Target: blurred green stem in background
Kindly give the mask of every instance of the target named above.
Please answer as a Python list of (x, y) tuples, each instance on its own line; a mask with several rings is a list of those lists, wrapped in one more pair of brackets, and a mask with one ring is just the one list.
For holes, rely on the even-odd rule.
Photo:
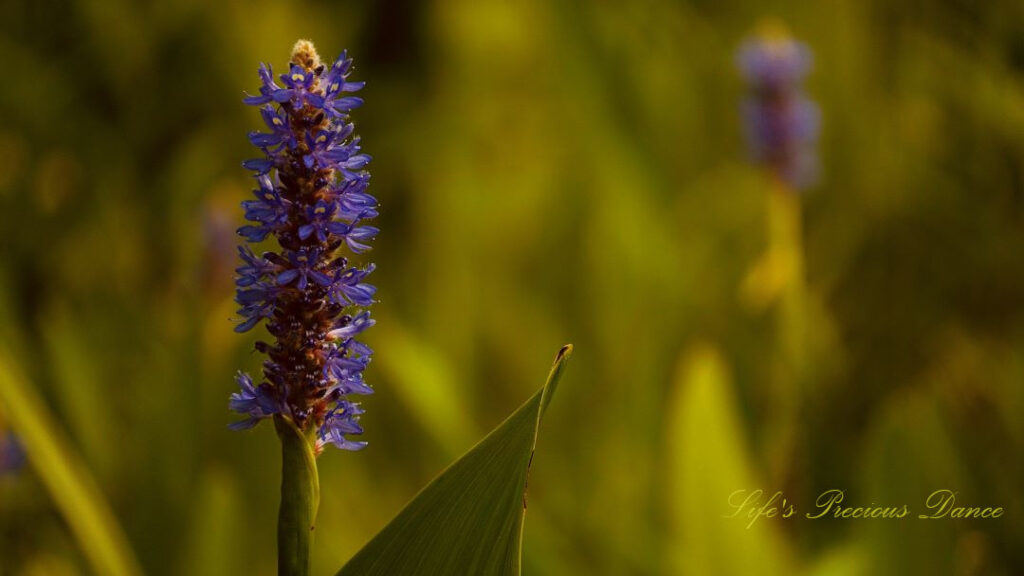
[(310, 572), (310, 553), (316, 516), (319, 503), (319, 483), (314, 450), (316, 427), (310, 426), (307, 433), (300, 431), (290, 419), (278, 415), (274, 417), (275, 427), (282, 442), (282, 470), (281, 499), (278, 524), (278, 576), (308, 576)]
[(768, 210), (771, 250), (781, 253), (786, 266), (786, 281), (783, 285), (779, 300), (778, 325), (779, 358), (777, 364), (775, 394), (776, 403), (769, 429), (777, 444), (768, 448), (774, 455), (768, 470), (772, 480), (779, 486), (789, 486), (796, 473), (793, 467), (798, 460), (799, 423), (806, 370), (805, 308), (806, 292), (804, 269), (804, 251), (802, 239), (802, 198), (798, 191), (773, 178), (773, 185), (769, 191)]
[(95, 573), (112, 576), (133, 576), (142, 573), (119, 525), (92, 477), (44, 404), (11, 360), (6, 350), (0, 349), (0, 405), (26, 449), (28, 459), (47, 488), (79, 542)]
[(804, 376), (805, 353), (804, 302), (806, 294), (803, 254), (801, 197), (797, 191), (790, 189), (781, 182), (777, 182), (769, 192), (768, 210), (771, 250), (781, 253), (786, 266), (786, 281), (780, 294), (779, 335), (782, 358), (789, 368), (789, 376), (799, 382)]
[(768, 429), (771, 436), (768, 444), (770, 481), (783, 486), (792, 475), (791, 465), (794, 461), (798, 428), (795, 424), (798, 420), (806, 373), (805, 301), (806, 293), (803, 256), (801, 195), (777, 177), (772, 177), (766, 200), (766, 221), (768, 232), (768, 247), (766, 253), (749, 272), (741, 289), (741, 296), (747, 305), (755, 309), (777, 305), (777, 335), (778, 347), (773, 378), (774, 384), (770, 392)]

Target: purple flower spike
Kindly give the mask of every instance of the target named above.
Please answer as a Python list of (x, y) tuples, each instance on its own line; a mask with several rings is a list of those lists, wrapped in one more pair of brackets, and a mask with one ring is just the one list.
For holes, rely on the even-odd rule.
[(812, 66), (812, 54), (806, 46), (792, 39), (784, 31), (770, 30), (765, 35), (746, 41), (738, 52), (737, 63), (752, 91), (743, 103), (742, 111), (750, 152), (754, 160), (767, 166), (784, 182), (796, 191), (813, 184), (817, 174), (817, 160), (814, 147), (819, 133), (820, 115), (817, 105), (803, 94), (802, 81)]
[(363, 412), (348, 396), (372, 394), (373, 390), (362, 378), (373, 351), (354, 338), (375, 323), (366, 309), (373, 304), (376, 288), (366, 281), (374, 264), (351, 265), (346, 255), (365, 253), (378, 229), (362, 222), (377, 217), (377, 200), (366, 191), (370, 175), (364, 170), (371, 158), (361, 151), (349, 113), (364, 102), (351, 94), (364, 87), (362, 82), (349, 81), (353, 63), (344, 52), (332, 66), (323, 66), (310, 42), (300, 41), (295, 47), (287, 73), (275, 77), (269, 66), (261, 65), (259, 95), (245, 97), (245, 103), (258, 107), (268, 130), (250, 133), (249, 140), (263, 155), (242, 163), (257, 176), (254, 197), (241, 203), (248, 223), (237, 231), (250, 244), (274, 238), (279, 248), (267, 251), (241, 246), (236, 282), (240, 318), (236, 331), (249, 331), (264, 321), (274, 343), (257, 342), (257, 350), (268, 355), (259, 384), (242, 372), (236, 379), (240, 390), (231, 396), (230, 408), (245, 417), (230, 428), (247, 429), (276, 414), (288, 418), (303, 430), (316, 429), (319, 449), (328, 444), (347, 450), (361, 449), (365, 444), (347, 438), (363, 432), (357, 421)]

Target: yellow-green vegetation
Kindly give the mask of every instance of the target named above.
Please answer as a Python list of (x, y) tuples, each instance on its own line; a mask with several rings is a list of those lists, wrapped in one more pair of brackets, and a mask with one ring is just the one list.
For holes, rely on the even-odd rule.
[[(259, 373), (261, 330), (235, 335), (232, 280), (241, 202), (255, 184), (238, 165), (253, 154), (244, 134), (260, 121), (240, 100), (258, 87), (255, 64), (268, 60), (279, 74), (295, 38), (314, 38), (325, 56), (348, 49), (366, 86), (358, 119), (363, 145), (374, 157), (371, 191), (380, 201), (376, 325), (366, 336), (376, 353), (364, 376), (377, 392), (365, 400), (366, 451), (326, 453), (317, 460), (321, 491), (311, 564), (325, 575), (346, 564), (430, 481), (536, 391), (539, 367), (566, 341), (576, 346), (569, 379), (545, 417), (522, 542), (524, 574), (557, 575), (765, 574), (1015, 574), (1024, 562), (1024, 129), (1024, 20), (1019, 1), (593, 2), (558, 0), (332, 3), (14, 0), (0, 6), (0, 61), (8, 68), (0, 89), (0, 348), (46, 418), (42, 427), (18, 430), (30, 450), (40, 429), (71, 459), (43, 451), (17, 473), (0, 475), (0, 575), (92, 573), (101, 561), (155, 575), (274, 574), (281, 449), (272, 425), (241, 434), (227, 430), (235, 369)], [(739, 108), (746, 86), (736, 69), (736, 48), (767, 16), (781, 22), (815, 54), (804, 88), (821, 109), (820, 181), (796, 198), (780, 197), (770, 177), (747, 161)], [(935, 520), (806, 519), (819, 494), (845, 488), (848, 506), (923, 506), (934, 490), (951, 489), (965, 506), (1003, 506), (1001, 519)], [(798, 510), (791, 518), (727, 519), (733, 490), (782, 491)], [(75, 518), (39, 462), (67, 461), (94, 514)], [(0, 428), (34, 426), (0, 401)]]

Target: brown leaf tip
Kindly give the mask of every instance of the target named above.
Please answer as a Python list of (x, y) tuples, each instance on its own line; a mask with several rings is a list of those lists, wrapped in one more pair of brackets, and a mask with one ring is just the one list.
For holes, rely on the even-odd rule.
[(566, 344), (561, 348), (556, 356), (555, 362), (562, 360), (566, 356), (572, 353), (573, 349), (573, 344)]

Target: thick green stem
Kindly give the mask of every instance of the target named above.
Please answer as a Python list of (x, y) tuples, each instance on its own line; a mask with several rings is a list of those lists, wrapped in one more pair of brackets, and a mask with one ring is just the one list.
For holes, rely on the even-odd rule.
[(278, 576), (308, 576), (310, 572), (310, 552), (319, 499), (319, 484), (314, 452), (315, 430), (304, 435), (291, 420), (277, 415), (274, 420), (277, 431), (282, 443), (282, 471), (281, 500), (278, 525)]

